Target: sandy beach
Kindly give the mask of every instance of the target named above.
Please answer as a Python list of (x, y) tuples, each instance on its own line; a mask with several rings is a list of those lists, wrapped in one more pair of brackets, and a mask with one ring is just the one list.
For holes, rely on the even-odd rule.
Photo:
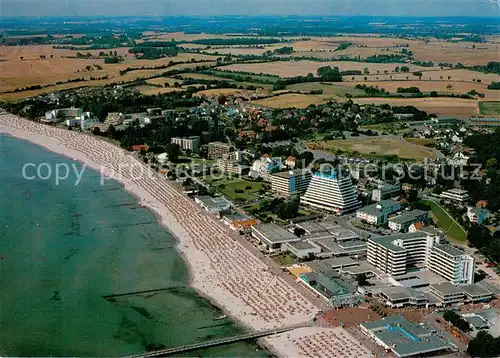
[(124, 185), (125, 189), (138, 197), (142, 205), (147, 206), (157, 214), (161, 224), (168, 228), (178, 240), (178, 248), (185, 258), (190, 269), (192, 287), (223, 309), (227, 314), (239, 321), (251, 330), (255, 331), (309, 323), (319, 310), (318, 306), (308, 299), (288, 280), (265, 263), (265, 258), (259, 257), (236, 239), (234, 234), (216, 219), (204, 211), (178, 190), (175, 186), (159, 176), (130, 153), (91, 135), (61, 129), (30, 121), (4, 112), (0, 114), (0, 132), (40, 145), (52, 151), (81, 162), (109, 177), (118, 180)]

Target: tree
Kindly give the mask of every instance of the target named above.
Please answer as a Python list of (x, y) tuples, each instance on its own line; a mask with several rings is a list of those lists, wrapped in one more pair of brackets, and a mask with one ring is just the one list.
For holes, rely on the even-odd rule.
[(365, 67), (363, 70), (363, 74), (366, 75), (368, 75), (370, 73), (368, 69), (368, 68)]
[(100, 135), (101, 133), (101, 131), (99, 127), (94, 127), (92, 131), (94, 135)]
[(365, 273), (361, 273), (356, 276), (356, 280), (359, 286), (365, 286), (369, 284), (366, 277)]
[(294, 234), (299, 237), (300, 237), (306, 233), (306, 232), (303, 228), (297, 227), (294, 230)]
[(178, 144), (174, 143), (170, 143), (167, 148), (167, 153), (168, 157), (171, 162), (176, 162), (178, 159), (180, 151), (180, 148)]
[(485, 166), (487, 170), (496, 169), (498, 165), (497, 159), (495, 158), (491, 158), (487, 160)]
[(435, 91), (431, 91), (430, 93), (430, 97), (438, 97), (438, 93)]
[(495, 338), (487, 332), (482, 330), (478, 332), (475, 338), (470, 341), (468, 346), (467, 351), (472, 357), (498, 357), (500, 354), (500, 337)]
[(397, 73), (401, 72), (400, 71), (400, 67), (398, 66), (396, 66), (395, 71)]

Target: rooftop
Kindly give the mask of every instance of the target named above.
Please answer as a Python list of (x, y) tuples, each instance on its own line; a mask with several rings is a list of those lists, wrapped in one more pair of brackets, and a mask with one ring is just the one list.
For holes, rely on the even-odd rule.
[(305, 221), (307, 222), (302, 222), (296, 225), (299, 227), (305, 230), (308, 234), (321, 233), (328, 233), (327, 230), (317, 223), (313, 221)]
[(467, 191), (462, 189), (454, 188), (455, 189), (451, 189), (444, 192), (447, 193), (451, 193), (459, 195), (467, 194)]
[(405, 213), (399, 216), (390, 219), (388, 220), (398, 224), (402, 224), (407, 223), (407, 222), (416, 220), (419, 217), (427, 214), (427, 212), (425, 211), (420, 210), (416, 209)]
[(407, 239), (411, 239), (425, 237), (429, 234), (421, 231), (417, 231), (412, 233), (403, 233), (392, 235), (375, 237), (369, 239), (369, 240), (390, 250), (395, 251), (405, 251), (405, 248), (393, 244), (393, 242), (400, 239), (404, 240)]
[(426, 296), (421, 292), (414, 290), (410, 288), (402, 287), (387, 287), (389, 288), (382, 289), (380, 292), (387, 296), (390, 300), (395, 301), (406, 299), (415, 298), (422, 300), (426, 299)]
[(449, 244), (443, 244), (441, 245), (436, 245), (435, 244), (434, 249), (439, 250), (449, 255), (454, 257), (459, 256), (465, 255), (465, 252), (460, 250), (457, 248)]
[(222, 197), (198, 196), (197, 199), (201, 201), (205, 206), (210, 207), (216, 207), (220, 206), (231, 205), (231, 202), (226, 199), (227, 198)]
[(256, 231), (267, 239), (267, 241), (274, 244), (293, 241), (297, 241), (301, 240), (297, 236), (278, 225), (273, 223), (269, 223), (267, 224), (261, 224), (253, 226), (252, 230)]
[(308, 169), (296, 169), (294, 170), (293, 170), (282, 172), (275, 173), (270, 176), (273, 176), (288, 179), (292, 177), (300, 176), (310, 174)]
[(288, 244), (297, 250), (304, 250), (316, 248), (317, 246), (306, 240), (302, 240), (300, 241), (296, 241), (288, 243)]
[(444, 295), (448, 295), (463, 294), (463, 290), (458, 286), (451, 284), (453, 283), (447, 282), (442, 282), (444, 283), (430, 285), (433, 288)]
[(469, 296), (479, 296), (492, 295), (492, 292), (483, 287), (476, 284), (472, 284), (468, 285), (463, 285), (459, 287)]
[(395, 354), (399, 357), (404, 357), (423, 354), (442, 350), (450, 348), (445, 342), (436, 335), (432, 334), (432, 331), (423, 324), (419, 324), (411, 322), (399, 315), (394, 316), (390, 316), (374, 322), (366, 322), (361, 325), (372, 332), (379, 340), (392, 349)]

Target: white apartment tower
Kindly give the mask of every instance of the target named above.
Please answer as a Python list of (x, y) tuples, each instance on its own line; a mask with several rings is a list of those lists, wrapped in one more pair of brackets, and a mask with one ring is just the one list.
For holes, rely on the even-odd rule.
[(448, 244), (446, 245), (434, 246), (431, 250), (428, 267), (432, 271), (447, 279), (447, 280), (456, 285), (468, 284), (472, 284), (474, 279), (474, 260), (472, 256)]
[(357, 201), (357, 196), (349, 175), (344, 175), (315, 173), (312, 177), (308, 187), (304, 195), (301, 199), (301, 204), (309, 205), (321, 209), (341, 214), (345, 212), (353, 211), (361, 207), (361, 202)]
[(432, 235), (424, 231), (418, 231), (416, 232), (369, 238), (367, 248), (367, 261), (369, 262), (384, 272), (394, 276), (405, 274), (408, 266), (422, 265), (427, 266), (430, 260), (430, 249), (441, 243), (441, 238), (436, 235)]

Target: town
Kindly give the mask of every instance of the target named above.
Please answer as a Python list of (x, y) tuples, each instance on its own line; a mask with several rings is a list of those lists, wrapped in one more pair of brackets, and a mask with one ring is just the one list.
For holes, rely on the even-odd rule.
[[(82, 132), (110, 141), (124, 148), (157, 173), (161, 179), (179, 187), (197, 205), (267, 257), (287, 275), (321, 301), (325, 308), (314, 318), (323, 327), (342, 327), (368, 347), (377, 357), (391, 353), (398, 357), (465, 354), (488, 356), (498, 354), (499, 321), (500, 265), (500, 179), (498, 130), (500, 118), (476, 116), (460, 119), (429, 115), (413, 107), (395, 107), (380, 105), (359, 105), (349, 101), (310, 106), (305, 109), (272, 109), (253, 104), (244, 96), (221, 96), (195, 101), (183, 109), (148, 107), (137, 113), (128, 108), (98, 117), (86, 107), (63, 107), (70, 102), (80, 103), (87, 94), (77, 93), (70, 98), (56, 95), (39, 96), (36, 105), (47, 110), (45, 114), (32, 119), (44, 124)], [(408, 146), (410, 151), (424, 151), (425, 158), (408, 158), (390, 151), (394, 141)], [(326, 146), (333, 141), (348, 141), (361, 147), (366, 141), (367, 151), (342, 149)], [(370, 145), (388, 142), (387, 150), (371, 151)], [(31, 105), (14, 108), (20, 114), (34, 112)], [(115, 87), (107, 91), (128, 91)], [(364, 127), (375, 123), (378, 129)]]

